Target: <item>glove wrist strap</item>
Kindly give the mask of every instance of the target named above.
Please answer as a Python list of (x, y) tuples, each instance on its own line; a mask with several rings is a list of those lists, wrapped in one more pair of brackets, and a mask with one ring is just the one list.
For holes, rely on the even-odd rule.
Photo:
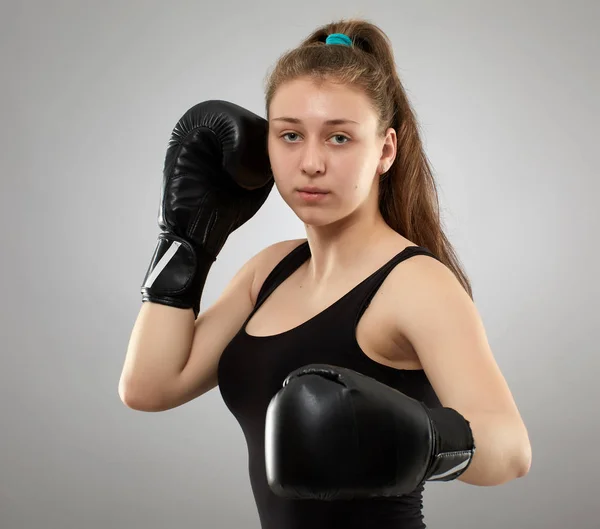
[(150, 301), (180, 308), (193, 308), (195, 317), (198, 316), (201, 297), (209, 270), (216, 258), (210, 255), (201, 247), (194, 247), (186, 240), (171, 233), (164, 232), (159, 235), (157, 244), (141, 288), (143, 301)]
[(425, 477), (425, 481), (449, 481), (454, 480), (464, 473), (471, 463), (475, 450), (474, 438), (469, 423), (462, 415), (452, 408), (433, 408), (427, 410), (433, 425), (435, 442), (433, 456)]

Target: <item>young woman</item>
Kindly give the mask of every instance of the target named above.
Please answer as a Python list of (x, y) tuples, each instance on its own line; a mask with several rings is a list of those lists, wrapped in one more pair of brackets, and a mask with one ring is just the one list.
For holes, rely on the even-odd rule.
[[(442, 228), (434, 181), (419, 137), (418, 126), (397, 73), (390, 41), (378, 27), (364, 20), (343, 20), (319, 28), (298, 47), (284, 54), (269, 75), (266, 92), (267, 122), (232, 104), (212, 101), (193, 107), (177, 125), (166, 161), (160, 224), (163, 231), (144, 281), (142, 307), (133, 331), (119, 387), (122, 400), (133, 409), (160, 411), (181, 405), (217, 386), (242, 428), (248, 444), (250, 478), (263, 529), (283, 529), (295, 527), (423, 528), (422, 494), (425, 481), (457, 479), (473, 485), (498, 485), (527, 474), (532, 454), (527, 432), (509, 389), (495, 361), (467, 279)], [(262, 250), (242, 267), (216, 302), (202, 313), (198, 310), (205, 279), (228, 235), (259, 210), (274, 184), (288, 206), (306, 226), (306, 239), (281, 241)]]

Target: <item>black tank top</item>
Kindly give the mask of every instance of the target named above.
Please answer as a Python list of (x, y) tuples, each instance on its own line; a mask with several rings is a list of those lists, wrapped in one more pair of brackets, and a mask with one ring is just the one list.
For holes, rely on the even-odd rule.
[(246, 333), (246, 325), (252, 316), (271, 293), (310, 257), (309, 243), (305, 241), (293, 250), (277, 264), (263, 284), (253, 310), (237, 334), (223, 351), (218, 368), (218, 384), (223, 400), (242, 428), (247, 445), (250, 482), (256, 503), (262, 529), (327, 529), (338, 528), (351, 529), (423, 529), (422, 500), (423, 485), (403, 497), (336, 501), (282, 499), (271, 493), (266, 480), (264, 446), (265, 413), (270, 400), (282, 387), (283, 381), (291, 371), (310, 363), (326, 363), (353, 369), (399, 390), (431, 407), (437, 407), (441, 405), (423, 370), (401, 370), (384, 365), (369, 358), (361, 349), (355, 337), (355, 329), (361, 316), (385, 278), (396, 265), (414, 255), (425, 254), (437, 259), (428, 249), (418, 246), (409, 246), (330, 306), (308, 321), (286, 332), (268, 336), (253, 336)]

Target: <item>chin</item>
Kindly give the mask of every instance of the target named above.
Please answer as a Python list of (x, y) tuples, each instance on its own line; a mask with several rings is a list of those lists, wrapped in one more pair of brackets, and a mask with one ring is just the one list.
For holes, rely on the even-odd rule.
[(315, 227), (321, 227), (329, 225), (338, 221), (342, 218), (336, 215), (332, 215), (331, 211), (327, 212), (321, 211), (300, 211), (296, 209), (294, 212), (301, 222), (308, 226)]

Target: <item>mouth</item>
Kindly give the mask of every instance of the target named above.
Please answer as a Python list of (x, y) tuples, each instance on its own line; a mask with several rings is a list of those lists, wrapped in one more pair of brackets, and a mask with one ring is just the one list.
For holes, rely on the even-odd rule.
[(327, 194), (330, 192), (327, 190), (315, 187), (309, 187), (311, 186), (307, 187), (300, 188), (296, 191), (303, 193), (314, 194)]
[(325, 199), (329, 195), (329, 191), (319, 190), (315, 190), (312, 188), (304, 188), (296, 190), (301, 198), (305, 201), (312, 202), (319, 201)]

